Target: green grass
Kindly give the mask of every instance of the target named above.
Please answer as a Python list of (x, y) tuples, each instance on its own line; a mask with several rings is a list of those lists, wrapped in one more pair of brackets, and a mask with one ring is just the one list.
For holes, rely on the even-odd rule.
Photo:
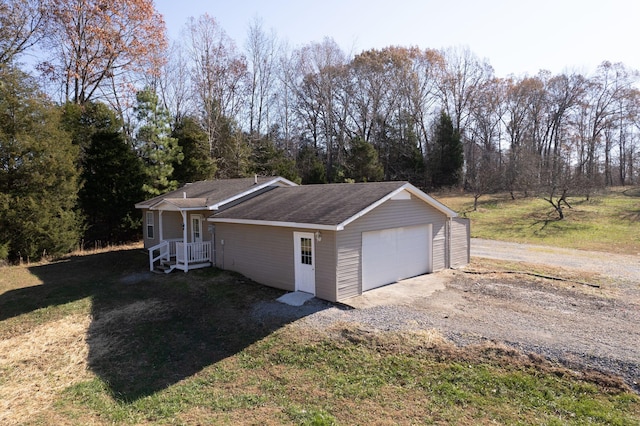
[[(305, 332), (288, 325), (230, 358), (205, 368), (197, 374), (164, 390), (131, 402), (123, 402), (113, 398), (106, 383), (98, 379), (76, 385), (63, 392), (60, 407), (72, 412), (88, 412), (109, 422), (134, 424), (145, 423), (164, 424), (188, 422), (188, 414), (195, 409), (204, 416), (199, 422), (218, 420), (231, 425), (250, 411), (269, 413), (262, 421), (280, 424), (305, 424), (314, 425), (392, 423), (427, 423), (574, 424), (630, 425), (640, 423), (640, 398), (627, 392), (603, 389), (594, 384), (576, 379), (569, 372), (525, 361), (520, 357), (493, 358), (488, 348), (474, 347), (464, 352), (453, 348), (437, 349), (417, 335), (379, 334), (374, 342), (361, 344), (319, 332)], [(246, 358), (253, 359), (254, 366), (246, 366)]]
[(509, 194), (501, 194), (487, 195), (480, 198), (477, 211), (473, 211), (473, 197), (469, 195), (443, 194), (437, 198), (462, 216), (470, 218), (472, 237), (582, 249), (609, 252), (640, 255), (640, 188), (616, 188), (591, 196), (588, 201), (583, 197), (568, 198), (572, 208), (564, 208), (565, 218), (560, 221), (549, 203), (540, 198), (531, 197), (512, 200)]
[[(28, 424), (296, 424), (309, 425), (370, 424), (640, 424), (640, 398), (616, 381), (578, 374), (497, 346), (453, 347), (435, 333), (397, 333), (363, 330), (353, 325), (340, 325), (325, 330), (307, 329), (285, 319), (251, 316), (254, 303), (276, 299), (283, 292), (262, 286), (240, 276), (213, 269), (194, 270), (188, 274), (155, 275), (145, 272), (147, 255), (138, 249), (74, 257), (65, 262), (3, 269), (3, 275), (19, 281), (0, 281), (0, 332), (4, 341), (25, 352), (19, 369), (0, 363), (1, 376), (11, 375), (11, 380), (0, 380), (0, 396), (37, 388), (37, 394), (26, 394), (12, 405), (33, 404), (21, 420)], [(28, 352), (43, 346), (28, 344), (46, 328), (50, 336), (68, 337), (66, 328), (55, 334), (57, 324), (68, 324), (91, 315), (89, 328), (56, 349), (55, 338), (46, 337), (46, 349), (33, 359)], [(56, 365), (49, 355), (77, 351), (87, 344), (85, 363)], [(52, 404), (39, 403), (44, 394)], [(45, 368), (47, 376), (37, 376)]]

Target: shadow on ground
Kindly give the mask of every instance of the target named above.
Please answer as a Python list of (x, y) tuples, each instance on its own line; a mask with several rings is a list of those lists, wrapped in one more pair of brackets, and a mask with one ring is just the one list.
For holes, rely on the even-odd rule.
[(88, 332), (89, 366), (107, 385), (114, 398), (123, 401), (132, 401), (159, 391), (223, 359), (233, 355), (288, 323), (333, 305), (314, 299), (300, 308), (272, 302), (285, 292), (254, 283), (239, 275), (210, 268), (185, 273), (180, 272), (167, 275), (158, 275), (148, 272), (146, 255), (140, 248), (72, 258), (63, 262), (31, 267), (29, 271), (43, 281), (41, 285), (13, 290), (0, 294), (0, 321), (43, 308), (58, 306), (89, 297), (91, 301), (92, 321)]

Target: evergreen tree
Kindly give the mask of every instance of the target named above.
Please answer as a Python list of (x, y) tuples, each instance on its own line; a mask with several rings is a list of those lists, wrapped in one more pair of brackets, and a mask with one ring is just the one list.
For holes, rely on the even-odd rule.
[(174, 169), (173, 178), (182, 184), (197, 181), (210, 179), (214, 177), (216, 170), (216, 165), (209, 152), (209, 146), (207, 134), (197, 121), (190, 117), (184, 117), (177, 124), (171, 136), (177, 140), (179, 146), (181, 147), (184, 158), (181, 162), (175, 161), (173, 165)]
[(89, 226), (84, 237), (91, 242), (97, 240), (115, 243), (132, 240), (139, 235), (141, 227), (141, 220), (133, 204), (144, 198), (143, 186), (145, 177), (141, 161), (125, 140), (121, 132), (99, 131), (93, 135), (84, 159), (82, 176), (84, 184), (79, 193), (81, 207), (87, 219)]
[(384, 170), (378, 159), (378, 154), (375, 148), (369, 143), (360, 138), (356, 138), (351, 140), (347, 155), (347, 170), (346, 177), (357, 182), (371, 182), (384, 180)]
[(434, 142), (428, 160), (428, 171), (432, 187), (437, 188), (454, 186), (460, 183), (464, 158), (463, 157), (463, 148), (459, 132), (455, 130), (450, 117), (443, 111), (435, 129)]
[(302, 184), (320, 184), (327, 183), (326, 170), (323, 162), (319, 156), (318, 152), (310, 145), (304, 145), (299, 151), (296, 161), (296, 165)]
[(264, 176), (280, 176), (295, 182), (299, 183), (300, 181), (295, 165), (295, 161), (288, 157), (285, 151), (276, 147), (273, 141), (267, 138), (261, 138), (253, 143), (250, 172)]
[(159, 104), (158, 96), (152, 89), (147, 88), (137, 93), (137, 106), (135, 110), (139, 125), (135, 143), (138, 154), (143, 161), (147, 178), (143, 188), (147, 195), (155, 196), (178, 188), (178, 182), (173, 176), (174, 169), (173, 164), (182, 162), (184, 156), (176, 138), (171, 137), (170, 118), (168, 111)]
[(45, 255), (58, 256), (65, 254), (77, 246), (82, 228), (80, 219), (75, 209), (78, 189), (78, 175), (76, 164), (79, 150), (72, 143), (69, 135), (62, 129), (60, 109), (51, 103), (40, 93), (32, 80), (20, 71), (7, 67), (0, 70), (0, 160), (0, 251), (11, 260), (23, 259), (36, 260)]
[(235, 121), (226, 117), (221, 117), (218, 123), (218, 133), (214, 142), (213, 153), (215, 159), (218, 167), (216, 174), (218, 178), (237, 178), (246, 176), (249, 171), (251, 150), (249, 145)]
[(402, 115), (392, 133), (393, 137), (390, 143), (390, 151), (388, 167), (388, 180), (406, 180), (420, 187), (424, 186), (424, 180), (425, 168), (424, 159), (419, 144), (418, 138), (414, 130), (414, 121), (407, 113)]
[(82, 157), (91, 143), (93, 134), (99, 131), (119, 131), (122, 127), (122, 123), (116, 116), (115, 112), (105, 104), (98, 102), (89, 101), (81, 105), (69, 102), (63, 105), (63, 115), (62, 122), (64, 129), (70, 133), (74, 144), (80, 147)]

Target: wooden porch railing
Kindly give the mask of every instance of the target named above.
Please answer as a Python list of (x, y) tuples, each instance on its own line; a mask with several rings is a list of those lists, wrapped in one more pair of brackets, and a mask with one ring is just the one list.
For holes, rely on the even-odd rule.
[(211, 262), (211, 242), (207, 241), (208, 242), (201, 242), (187, 243), (187, 251), (186, 253), (187, 257), (185, 260), (184, 242), (176, 242), (176, 260), (177, 264), (187, 265), (194, 263), (200, 263)]
[[(153, 271), (155, 262), (160, 259), (168, 261), (170, 260), (170, 243), (167, 241), (163, 241), (158, 244), (148, 249), (149, 255), (149, 261), (150, 271)], [(158, 252), (157, 256), (154, 256), (154, 252)]]

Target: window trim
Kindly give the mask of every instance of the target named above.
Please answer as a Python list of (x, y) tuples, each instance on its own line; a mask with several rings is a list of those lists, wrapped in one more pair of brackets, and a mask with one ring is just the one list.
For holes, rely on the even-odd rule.
[(147, 239), (154, 239), (155, 237), (155, 225), (154, 220), (155, 222), (154, 213), (151, 211), (147, 211), (146, 214), (146, 230), (145, 235)]

